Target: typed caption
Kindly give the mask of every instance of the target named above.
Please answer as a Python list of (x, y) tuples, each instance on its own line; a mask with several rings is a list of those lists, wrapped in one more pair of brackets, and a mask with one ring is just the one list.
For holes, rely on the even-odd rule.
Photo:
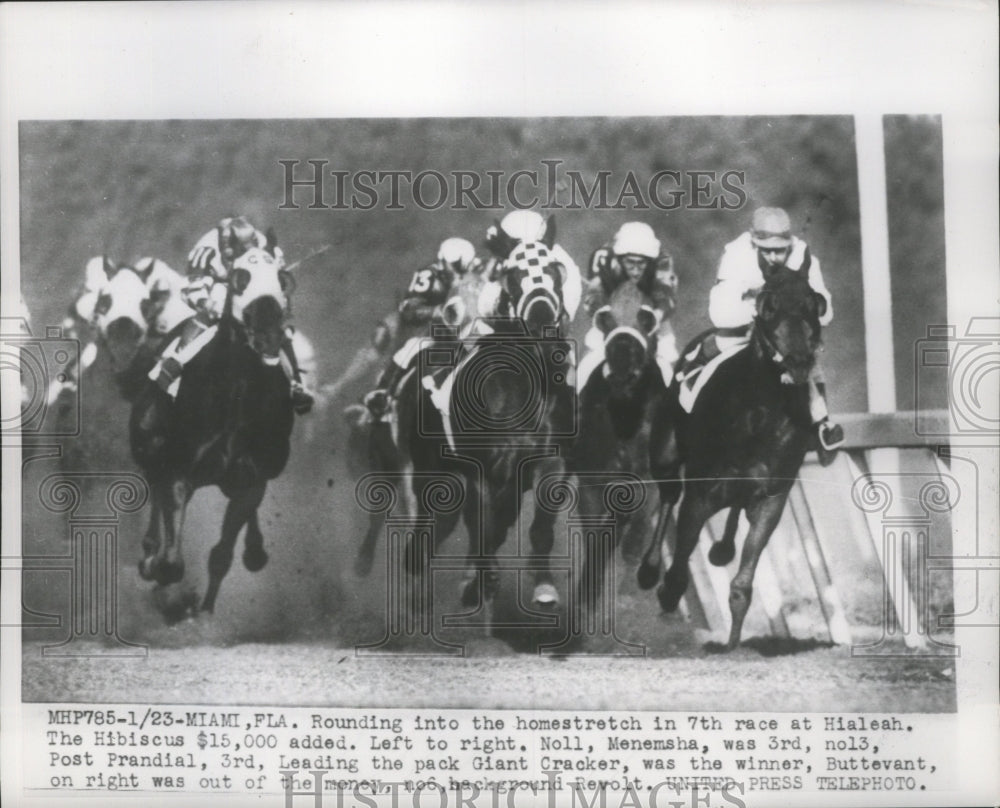
[(257, 795), (275, 805), (505, 805), (655, 806), (686, 805), (694, 798), (706, 806), (773, 804), (780, 792), (824, 793), (837, 803), (837, 795), (884, 792), (932, 792), (953, 789), (954, 745), (945, 742), (947, 716), (900, 714), (765, 714), (487, 711), (479, 710), (359, 710), (312, 708), (229, 708), (186, 706), (25, 704), (25, 787), (27, 792)]

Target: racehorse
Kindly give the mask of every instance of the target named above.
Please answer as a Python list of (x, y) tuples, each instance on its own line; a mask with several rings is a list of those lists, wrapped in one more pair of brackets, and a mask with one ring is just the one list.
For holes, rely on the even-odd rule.
[[(414, 399), (420, 395), (420, 385), (415, 383), (421, 362), (418, 357), (398, 384), (398, 398), (407, 399), (401, 426), (398, 407), (393, 403), (387, 418), (373, 421), (364, 405), (353, 405), (345, 410), (349, 430), (348, 459), (352, 473), (359, 477), (370, 471), (391, 475), (400, 480), (412, 467), (409, 457), (410, 428), (413, 423), (410, 416), (418, 411)], [(451, 297), (442, 306), (433, 329), (437, 336), (426, 335), (421, 351), (447, 343), (457, 347), (458, 340), (468, 336), (478, 316), (478, 297), (484, 282), (482, 272), (468, 272), (456, 278)], [(377, 542), (384, 529), (386, 513), (379, 511), (370, 515), (364, 539), (358, 549), (354, 564), (355, 575), (366, 576), (371, 572)], [(413, 491), (408, 487), (404, 493), (410, 497)]]
[[(219, 587), (230, 566), (238, 533), (247, 525), (243, 563), (251, 571), (261, 570), (268, 560), (257, 515), (268, 481), (278, 476), (288, 462), (293, 415), (289, 382), (279, 360), (286, 300), (279, 269), (269, 251), (254, 247), (234, 261), (224, 309), (216, 331), (207, 343), (185, 366), (175, 401), (156, 382), (148, 382), (132, 408), (130, 435), (133, 456), (144, 472), (153, 495), (150, 528), (143, 542), (144, 556), (138, 565), (141, 577), (165, 585), (181, 581), (184, 574), (182, 540), (185, 509), (195, 489), (217, 484), (228, 500), (219, 542), (212, 548), (208, 564), (209, 582), (200, 609), (213, 612)], [(161, 537), (159, 519), (164, 529)]]
[[(601, 515), (606, 513), (607, 486), (624, 477), (651, 480), (649, 456), (650, 435), (654, 416), (667, 394), (667, 388), (656, 358), (656, 339), (661, 317), (635, 282), (625, 281), (616, 288), (607, 304), (594, 313), (594, 324), (604, 336), (604, 360), (589, 377), (579, 396), (579, 437), (574, 443), (568, 466), (569, 471), (578, 475), (580, 512), (585, 515)], [(642, 490), (629, 492), (631, 497), (641, 497), (642, 504), (636, 510), (616, 514), (615, 540), (620, 541), (626, 561), (637, 561), (647, 537), (647, 531), (655, 513), (655, 502)], [(579, 578), (581, 601), (591, 609), (596, 605), (607, 560), (601, 558), (596, 548), (588, 548)]]
[[(516, 245), (499, 273), (499, 317), (483, 318), (487, 331), (469, 342), (450, 379), (433, 393), (415, 373), (399, 396), (400, 441), (406, 441), (414, 471), (414, 499), (420, 509), (426, 508), (425, 490), (434, 479), (428, 472), (450, 472), (465, 476), (465, 497), (461, 511), (438, 515), (437, 541), (445, 539), (461, 515), (469, 532), (469, 554), (477, 565), (463, 585), (462, 603), (470, 607), (481, 603), (489, 611), (500, 584), (496, 554), (519, 515), (523, 495), (544, 480), (565, 474), (566, 457), (575, 431), (575, 393), (569, 379), (571, 350), (560, 333), (564, 313), (561, 296), (562, 270), (541, 242)], [(535, 573), (534, 606), (553, 609), (559, 601), (547, 561), (554, 542), (555, 511), (536, 506), (529, 530), (530, 555)], [(422, 575), (426, 560), (410, 545), (407, 554), (409, 572)], [(446, 396), (446, 418), (434, 404), (433, 398)]]
[(660, 575), (662, 541), (673, 508), (683, 490), (684, 495), (677, 518), (677, 538), (672, 564), (665, 572), (656, 594), (664, 611), (675, 610), (689, 583), (688, 562), (706, 520), (721, 509), (732, 508), (723, 540), (712, 548), (710, 560), (721, 567), (735, 556), (734, 536), (739, 510), (745, 511), (750, 523), (738, 570), (731, 582), (729, 600), (733, 624), (724, 650), (733, 650), (739, 643), (743, 624), (751, 599), (754, 573), (761, 554), (780, 519), (787, 498), (812, 439), (813, 430), (808, 403), (808, 380), (822, 341), (819, 320), (825, 310), (825, 300), (808, 284), (809, 253), (800, 271), (780, 268), (768, 277), (756, 301), (756, 312), (747, 346), (723, 361), (704, 385), (689, 414), (680, 407), (678, 382), (674, 379), (654, 421), (651, 442), (652, 471), (660, 482), (661, 505), (656, 528), (639, 570), (639, 585), (649, 589)]
[[(141, 388), (142, 380), (154, 362), (166, 333), (193, 313), (180, 298), (179, 289), (183, 282), (180, 275), (155, 258), (140, 259), (135, 265), (114, 263), (106, 255), (91, 261), (100, 263), (107, 280), (93, 304), (93, 318), (89, 326), (75, 317), (72, 334), (86, 343), (76, 366), (64, 370), (65, 382), (53, 384), (49, 392), (50, 406), (64, 389), (74, 389), (80, 378), (101, 354), (106, 355), (115, 382), (125, 400), (132, 400)], [(155, 272), (156, 279), (152, 290), (148, 278)]]

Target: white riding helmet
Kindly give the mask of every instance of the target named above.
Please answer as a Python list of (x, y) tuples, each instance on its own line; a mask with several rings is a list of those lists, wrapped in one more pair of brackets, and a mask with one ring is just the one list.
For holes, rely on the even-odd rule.
[(612, 244), (612, 251), (616, 256), (637, 255), (650, 259), (655, 259), (660, 256), (661, 244), (650, 226), (641, 222), (629, 222), (622, 225), (615, 235)]
[(529, 210), (516, 210), (506, 215), (501, 222), (501, 229), (511, 238), (522, 243), (541, 242), (546, 233), (546, 220), (539, 213)]
[(440, 245), (437, 256), (438, 260), (459, 274), (467, 272), (471, 268), (476, 257), (474, 244), (465, 239), (457, 237), (445, 239)]

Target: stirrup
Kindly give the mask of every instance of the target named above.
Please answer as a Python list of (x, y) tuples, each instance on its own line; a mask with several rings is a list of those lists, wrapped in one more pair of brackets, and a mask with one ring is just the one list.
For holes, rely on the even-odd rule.
[(376, 419), (380, 419), (389, 409), (391, 398), (389, 391), (383, 388), (379, 388), (366, 394), (363, 400), (363, 404)]
[(309, 413), (312, 409), (315, 403), (315, 396), (305, 389), (301, 382), (293, 381), (290, 390), (293, 409), (296, 414), (303, 415)]
[(155, 378), (151, 372), (150, 377), (166, 392), (171, 393), (179, 379), (183, 370), (181, 363), (174, 356), (169, 356), (161, 359), (155, 372)]
[(837, 450), (843, 446), (845, 438), (843, 428), (839, 424), (822, 421), (817, 428), (817, 435), (819, 444), (825, 451), (832, 452)]

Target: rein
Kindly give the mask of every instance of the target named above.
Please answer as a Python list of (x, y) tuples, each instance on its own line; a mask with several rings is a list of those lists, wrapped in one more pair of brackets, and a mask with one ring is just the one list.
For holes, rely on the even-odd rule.
[(773, 363), (785, 370), (787, 370), (784, 366), (784, 356), (778, 349), (774, 343), (760, 324), (759, 320), (755, 316), (753, 332), (755, 336), (765, 349), (765, 352)]

